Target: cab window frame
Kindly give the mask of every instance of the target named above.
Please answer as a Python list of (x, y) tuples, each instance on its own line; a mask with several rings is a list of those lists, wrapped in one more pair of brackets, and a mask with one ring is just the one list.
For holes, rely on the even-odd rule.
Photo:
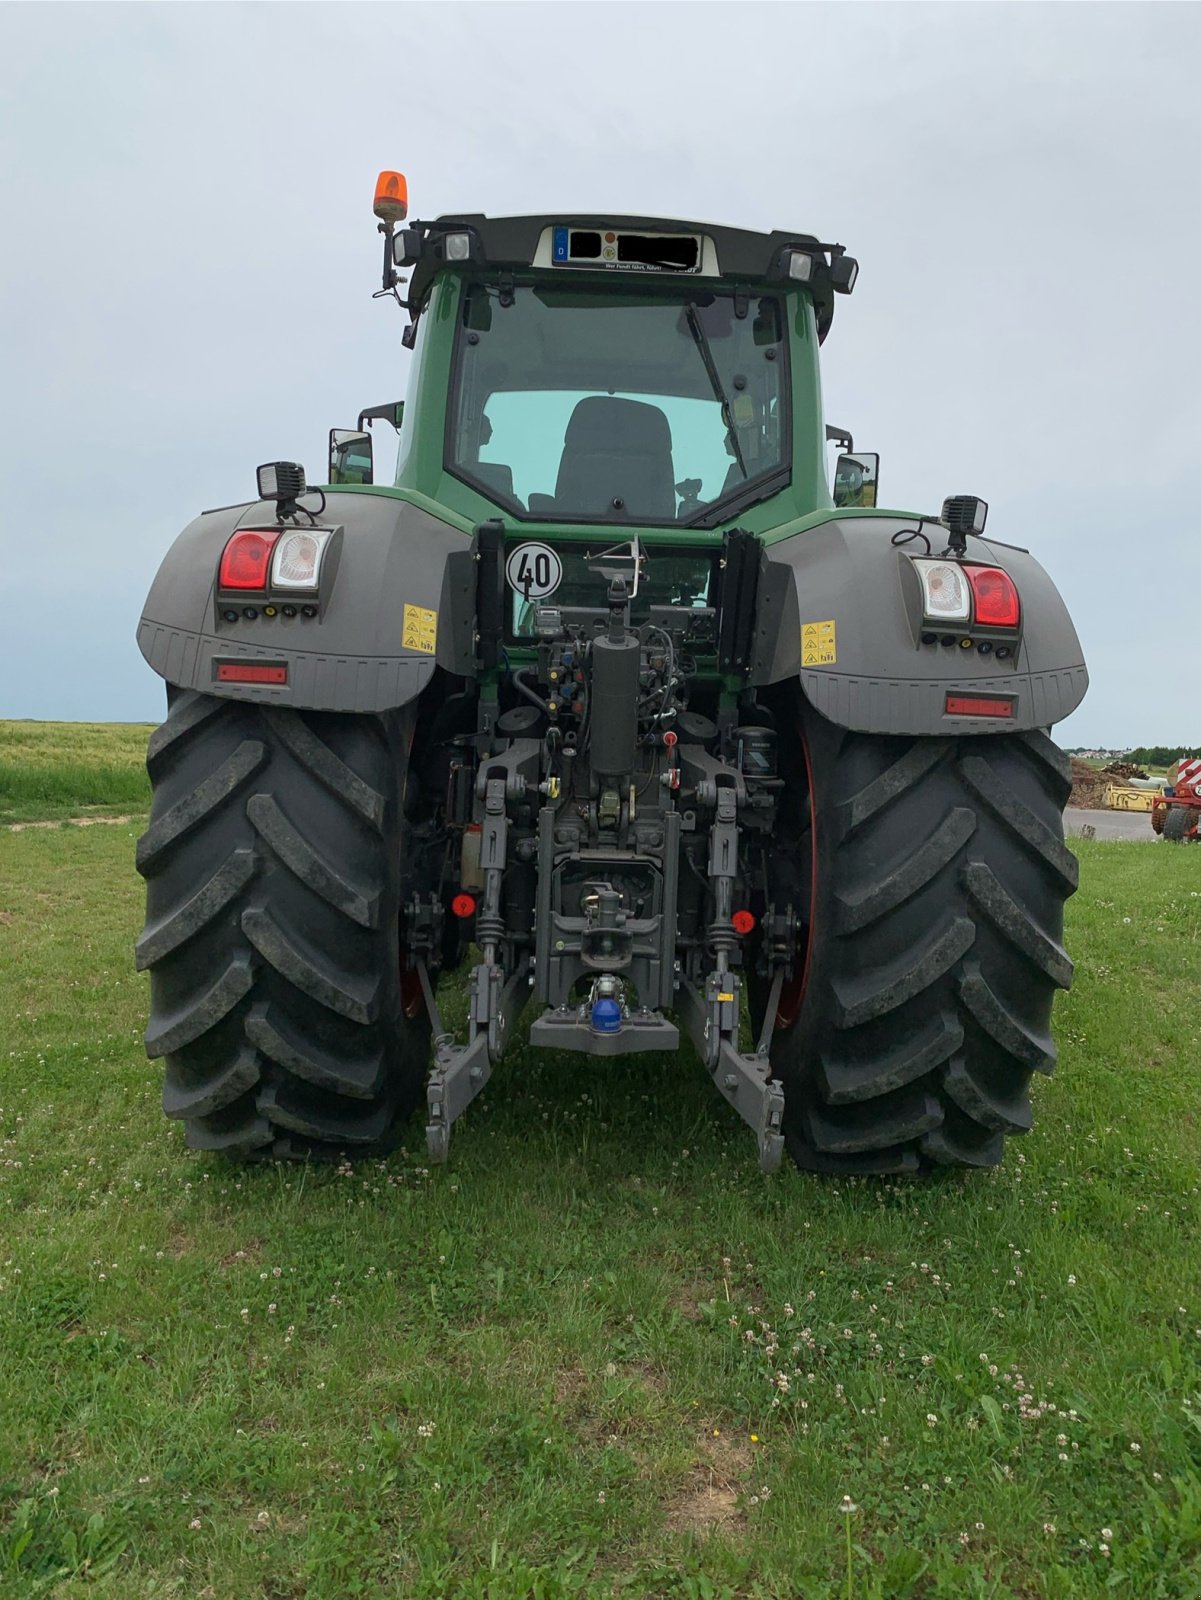
[[(780, 331), (776, 360), (779, 365), (778, 418), (779, 457), (771, 466), (700, 506), (688, 520), (630, 517), (627, 521), (603, 520), (593, 516), (529, 510), (515, 495), (507, 496), (454, 458), (464, 372), (463, 354), (471, 329), (467, 327), (465, 313), (471, 291), (478, 288), (499, 292), (550, 286), (568, 288), (566, 281), (540, 274), (521, 275), (495, 270), (464, 275), (456, 310), (443, 440), (443, 471), (519, 522), (539, 526), (638, 528), (703, 531), (784, 487), (791, 479), (793, 460), (793, 409), (791, 387), (791, 360), (787, 297), (778, 286), (689, 277), (686, 282), (674, 274), (611, 273), (578, 281), (582, 274), (570, 275), (577, 290), (592, 288), (610, 295), (615, 292), (644, 297), (655, 294), (647, 280), (657, 284), (667, 278), (677, 294), (664, 293), (662, 298), (683, 308), (691, 293), (704, 293), (733, 300), (744, 295), (751, 301), (772, 300), (776, 305)], [(497, 305), (493, 315), (504, 315), (507, 308)]]

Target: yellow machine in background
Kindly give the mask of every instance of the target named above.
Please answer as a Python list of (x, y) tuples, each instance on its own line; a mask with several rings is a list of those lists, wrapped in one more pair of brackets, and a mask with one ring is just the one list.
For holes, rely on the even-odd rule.
[(1103, 801), (1104, 806), (1109, 809), (1134, 812), (1151, 812), (1155, 801), (1162, 796), (1162, 788), (1146, 789), (1120, 784), (1111, 784), (1105, 789)]

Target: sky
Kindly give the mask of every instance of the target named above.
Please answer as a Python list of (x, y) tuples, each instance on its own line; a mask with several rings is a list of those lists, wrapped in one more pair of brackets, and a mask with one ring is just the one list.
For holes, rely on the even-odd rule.
[(257, 463), (297, 458), (321, 481), (328, 429), (406, 391), (401, 313), (373, 295), (380, 265), (371, 194), (380, 167), (408, 174), (411, 214), (615, 211), (794, 229), (841, 241), (862, 265), (854, 298), (839, 300), (822, 370), (827, 416), (881, 455), (881, 503), (935, 511), (949, 493), (982, 495), (996, 538), (1030, 547), (1061, 587), (1083, 642), (1093, 686), (1056, 736), (1065, 745), (1201, 744), (1196, 642), (1201, 614), (1201, 205), (1201, 6), (1160, 4), (526, 4), (1, 4), (0, 11), (0, 717), (158, 721), (164, 693), (133, 642), (143, 597), (173, 537), (200, 509), (252, 497)]

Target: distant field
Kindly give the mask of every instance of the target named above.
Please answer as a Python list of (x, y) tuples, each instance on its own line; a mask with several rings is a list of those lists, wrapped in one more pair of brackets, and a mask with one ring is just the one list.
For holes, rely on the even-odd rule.
[(1083, 887), (1067, 908), (1077, 983), (1058, 1008), (1059, 1071), (1035, 1084), (1036, 1127), (995, 1173), (920, 1181), (823, 1181), (788, 1168), (764, 1180), (748, 1132), (711, 1089), (692, 1055), (607, 1061), (515, 1050), (455, 1132), (450, 1166), (429, 1170), (416, 1120), (401, 1153), (359, 1168), (241, 1168), (189, 1152), (159, 1109), (160, 1070), (141, 1051), (148, 993), (131, 960), (143, 906), (131, 825), (0, 833), (0, 1600), (611, 1600), (1196, 1600), (1201, 1591), (1201, 1215), (1198, 1067), (1201, 1062), (1201, 852), (1079, 843)]
[(146, 812), (150, 803), (150, 789), (145, 767), (146, 745), (152, 725), (0, 721), (0, 824), (35, 819), (50, 819), (90, 813)]

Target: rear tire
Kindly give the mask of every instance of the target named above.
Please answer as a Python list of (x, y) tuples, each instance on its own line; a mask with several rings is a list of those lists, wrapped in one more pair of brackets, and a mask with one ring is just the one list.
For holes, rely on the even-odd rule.
[(1062, 944), (1063, 903), (1077, 885), (1077, 862), (1063, 843), (1062, 810), (1071, 789), (1070, 763), (1046, 735), (1037, 732), (961, 739), (911, 739), (850, 733), (805, 713), (811, 837), (803, 842), (812, 870), (803, 870), (811, 916), (804, 990), (782, 1006), (772, 1049), (773, 1067), (785, 1086), (787, 1146), (800, 1168), (823, 1172), (900, 1173), (942, 1166), (987, 1167), (1000, 1162), (1005, 1136), (1032, 1126), (1028, 1087), (1032, 1072), (1051, 1073), (1056, 1054), (1049, 1027), (1054, 992), (1071, 984), (1072, 967)]
[(1189, 807), (1169, 805), (1163, 823), (1163, 838), (1170, 842), (1185, 843), (1191, 828), (1193, 817), (1197, 814)]
[(147, 922), (137, 946), (137, 967), (150, 970), (151, 1005), (146, 1052), (165, 1061), (164, 1112), (185, 1122), (188, 1145), (237, 1157), (300, 1158), (383, 1152), (392, 1147), (421, 1094), (428, 1056), (428, 1025), (401, 973), (400, 920), (403, 892), (408, 728), (397, 718), (292, 712), (170, 689), (168, 717), (150, 739), (147, 762), (154, 790), (149, 829), (138, 843), (137, 866), (147, 882)]

